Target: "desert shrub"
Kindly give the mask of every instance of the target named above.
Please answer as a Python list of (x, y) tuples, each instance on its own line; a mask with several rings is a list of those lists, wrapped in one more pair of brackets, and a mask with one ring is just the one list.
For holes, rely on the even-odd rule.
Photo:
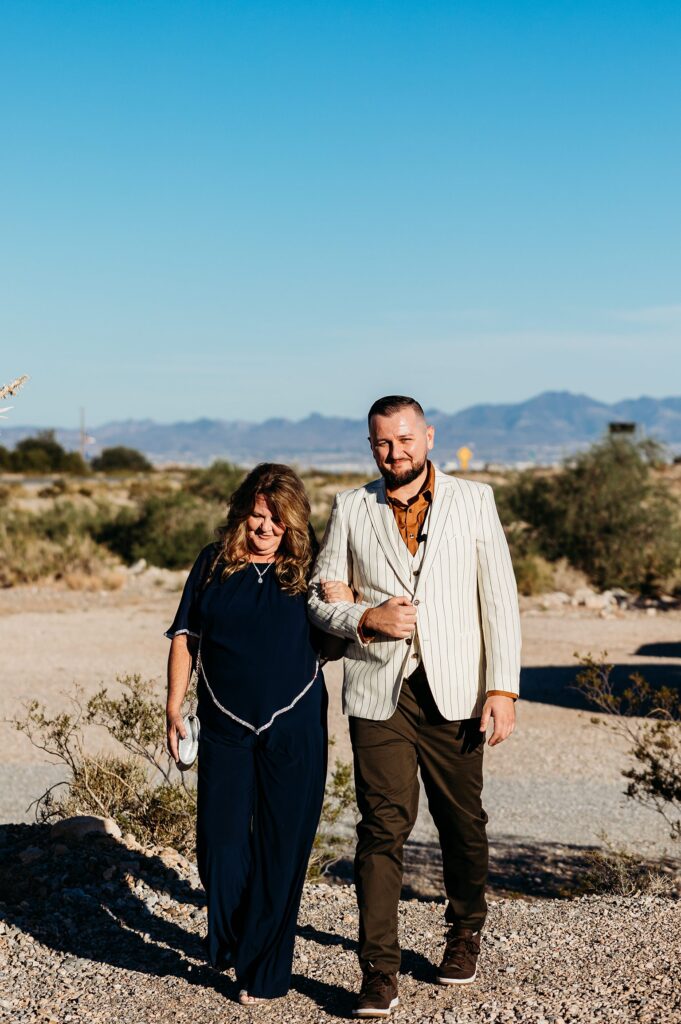
[(605, 652), (599, 661), (589, 655), (580, 659), (582, 670), (577, 677), (577, 686), (594, 706), (607, 714), (607, 718), (594, 720), (597, 726), (611, 728), (630, 743), (629, 755), (633, 763), (621, 772), (628, 781), (625, 795), (659, 812), (668, 824), (672, 838), (681, 839), (681, 695), (675, 687), (654, 688), (638, 673), (630, 674), (627, 685), (621, 693), (617, 692), (611, 677), (613, 666), (605, 664)]
[(584, 571), (595, 585), (601, 588), (618, 586), (641, 591), (655, 590), (662, 578), (673, 573), (681, 561), (681, 529), (678, 506), (667, 486), (654, 480), (651, 467), (661, 454), (659, 448), (651, 442), (611, 438), (568, 461), (562, 471), (554, 476), (540, 476), (531, 471), (520, 474), (514, 482), (498, 490), (497, 499), (503, 521), (524, 523), (539, 554), (550, 561), (565, 557), (576, 568)]
[[(15, 728), (27, 736), (32, 744), (67, 770), (67, 779), (49, 788), (34, 803), (36, 819), (45, 823), (76, 814), (89, 813), (114, 818), (124, 832), (130, 832), (143, 845), (171, 847), (190, 857), (195, 853), (196, 788), (186, 783), (196, 770), (179, 774), (167, 750), (165, 718), (154, 683), (135, 674), (117, 678), (123, 692), (113, 697), (104, 685), (86, 702), (79, 688), (72, 693), (69, 710), (50, 716), (36, 700), (28, 703), (23, 714), (12, 719)], [(337, 820), (353, 799), (350, 765), (338, 762), (328, 782), (320, 824), (309, 866), (309, 877), (316, 877), (339, 856), (340, 839), (333, 830)], [(85, 731), (91, 726), (101, 726), (120, 747), (120, 752), (89, 754), (85, 748)]]
[(336, 493), (340, 491), (365, 484), (370, 477), (365, 474), (339, 473), (329, 473), (315, 469), (300, 472), (301, 477), (308, 493), (311, 504), (311, 522), (317, 537), (321, 540), (324, 534)]
[(86, 476), (89, 472), (89, 468), (79, 452), (66, 452), (62, 462), (62, 472), (78, 476)]
[(570, 565), (566, 558), (561, 558), (556, 561), (551, 563), (552, 579), (552, 588), (557, 591), (561, 591), (570, 595), (574, 595), (576, 591), (585, 588), (589, 583), (588, 578), (584, 572)]
[(56, 498), (61, 497), (67, 493), (69, 489), (66, 481), (62, 478), (58, 478), (45, 487), (41, 488), (38, 492), (38, 497), (43, 498)]
[(56, 501), (52, 507), (41, 513), (32, 513), (0, 505), (0, 586), (30, 583), (47, 578), (61, 579), (70, 573), (96, 575), (110, 566), (112, 560), (109, 552), (93, 538), (93, 534), (97, 532), (106, 516), (105, 510), (90, 511), (77, 507), (69, 501)]
[(553, 576), (551, 564), (541, 556), (536, 554), (529, 554), (514, 559), (513, 564), (519, 593), (525, 596), (530, 596), (545, 593), (553, 589)]
[(131, 501), (141, 508), (144, 502), (153, 496), (161, 497), (177, 493), (181, 488), (172, 479), (161, 473), (156, 473), (148, 475), (133, 477), (127, 485), (128, 494)]
[[(83, 577), (87, 575), (102, 577), (119, 558), (129, 563), (144, 557), (150, 564), (172, 569), (185, 568), (191, 565), (202, 547), (213, 539), (215, 526), (220, 518), (220, 509), (192, 495), (176, 491), (149, 494), (134, 507), (121, 508), (103, 501), (80, 504), (65, 498), (57, 498), (51, 506), (38, 513), (15, 508), (6, 502), (0, 502), (0, 587), (35, 582), (41, 579), (71, 579), (80, 589), (84, 588)], [(62, 487), (49, 489), (50, 495), (62, 493)]]
[[(194, 840), (195, 791), (185, 784), (185, 775), (171, 774), (173, 763), (165, 747), (165, 721), (152, 681), (143, 681), (138, 674), (118, 678), (124, 692), (118, 697), (112, 697), (105, 686), (85, 703), (79, 689), (72, 694), (70, 710), (50, 717), (37, 701), (29, 702), (23, 716), (14, 719), (15, 728), (25, 734), (33, 744), (68, 769), (68, 777), (45, 792), (35, 803), (36, 819), (45, 822), (85, 812), (114, 818), (123, 830), (132, 833), (140, 843), (174, 847), (184, 854), (193, 852)], [(93, 725), (102, 726), (121, 746), (121, 752), (114, 754), (87, 754), (84, 744), (84, 730)]]
[(135, 449), (124, 446), (115, 446), (103, 449), (100, 455), (92, 459), (91, 466), (95, 471), (115, 473), (126, 472), (147, 472), (153, 470), (153, 466), (142, 453)]
[(142, 502), (138, 509), (122, 509), (114, 521), (105, 524), (96, 534), (96, 539), (129, 564), (142, 558), (156, 566), (171, 569), (186, 568), (192, 564), (200, 550), (214, 539), (215, 528), (219, 519), (219, 511), (207, 502), (191, 494), (181, 491), (160, 495), (152, 495)]
[(68, 452), (55, 440), (54, 431), (49, 430), (40, 432), (34, 436), (26, 438), (17, 443), (14, 449), (10, 454), (10, 467), (14, 472), (31, 473), (40, 473), (61, 472), (84, 476), (88, 471), (87, 466), (80, 454), (76, 452)]
[(552, 567), (540, 553), (536, 542), (530, 530), (523, 524), (515, 522), (508, 527), (506, 532), (519, 594), (530, 596), (552, 590), (553, 584), (553, 578)]
[(346, 811), (356, 803), (351, 764), (337, 760), (327, 782), (320, 824), (314, 840), (308, 868), (308, 877), (312, 879), (321, 877), (344, 853), (347, 841), (343, 836), (336, 833), (335, 829), (339, 820)]
[(224, 460), (216, 460), (208, 468), (201, 470), (193, 470), (188, 473), (185, 487), (191, 493), (210, 501), (226, 504), (243, 479), (245, 474), (242, 469)]
[(673, 881), (667, 874), (648, 864), (640, 858), (625, 851), (609, 849), (590, 851), (586, 856), (585, 869), (581, 878), (580, 888), (583, 892), (603, 895), (630, 896), (640, 894), (658, 895), (669, 895), (673, 888)]

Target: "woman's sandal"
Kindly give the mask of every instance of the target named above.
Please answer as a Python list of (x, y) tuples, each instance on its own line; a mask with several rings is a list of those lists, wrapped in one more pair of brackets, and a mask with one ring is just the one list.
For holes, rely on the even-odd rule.
[(246, 989), (239, 990), (238, 1000), (241, 1005), (251, 1005), (268, 1001), (268, 1000), (263, 997), (258, 997), (250, 996)]

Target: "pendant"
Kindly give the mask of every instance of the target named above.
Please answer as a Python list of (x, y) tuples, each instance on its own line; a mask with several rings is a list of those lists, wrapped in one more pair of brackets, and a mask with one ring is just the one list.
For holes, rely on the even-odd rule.
[(262, 586), (263, 580), (260, 576), (258, 579), (258, 584), (261, 584)]

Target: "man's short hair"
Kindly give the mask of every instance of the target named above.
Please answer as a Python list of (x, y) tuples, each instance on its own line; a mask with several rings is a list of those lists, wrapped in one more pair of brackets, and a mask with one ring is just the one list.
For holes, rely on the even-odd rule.
[(380, 398), (373, 403), (368, 414), (368, 424), (371, 425), (372, 417), (377, 415), (384, 416), (389, 416), (405, 408), (412, 408), (425, 419), (424, 410), (418, 401), (411, 397), (400, 395), (391, 395)]

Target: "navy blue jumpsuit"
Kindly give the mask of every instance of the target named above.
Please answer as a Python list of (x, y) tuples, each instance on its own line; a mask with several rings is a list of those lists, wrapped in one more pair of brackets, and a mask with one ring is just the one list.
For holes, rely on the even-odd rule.
[(210, 575), (209, 570), (218, 550), (212, 544), (201, 552), (188, 578), (168, 638), (183, 632), (200, 638), (202, 668), (198, 688), (198, 711), (201, 727), (198, 763), (197, 823), (197, 856), (200, 878), (207, 894), (209, 959), (216, 968), (233, 962), (239, 984), (254, 996), (272, 998), (286, 994), (290, 986), (296, 921), (309, 855), (320, 816), (324, 792), (327, 753), (326, 692), (307, 616), (305, 594), (291, 596), (280, 588), (272, 564), (257, 563), (262, 582), (253, 564), (221, 581), (221, 565)]

